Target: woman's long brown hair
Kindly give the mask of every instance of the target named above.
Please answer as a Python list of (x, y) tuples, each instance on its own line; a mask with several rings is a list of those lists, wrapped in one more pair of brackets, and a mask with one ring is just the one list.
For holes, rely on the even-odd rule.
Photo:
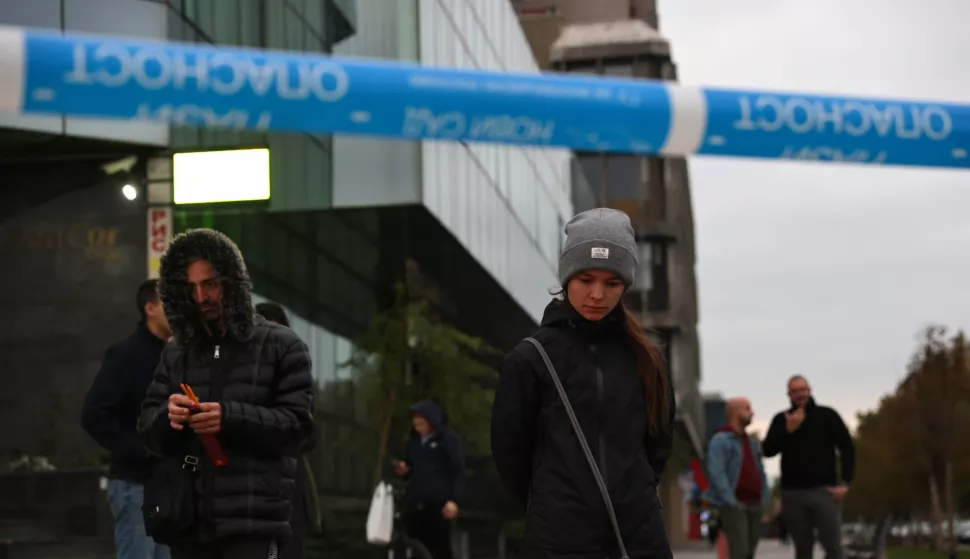
[(671, 404), (667, 399), (669, 380), (664, 365), (660, 350), (647, 337), (635, 315), (620, 302), (624, 316), (623, 329), (636, 356), (638, 373), (642, 380), (644, 386), (645, 400), (648, 416), (648, 431), (653, 435), (670, 430), (668, 414)]

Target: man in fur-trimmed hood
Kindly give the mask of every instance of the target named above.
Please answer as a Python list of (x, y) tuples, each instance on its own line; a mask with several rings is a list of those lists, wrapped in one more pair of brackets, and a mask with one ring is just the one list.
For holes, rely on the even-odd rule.
[[(162, 480), (181, 479), (157, 474), (155, 482), (146, 487), (146, 507), (151, 510), (153, 501), (159, 501), (161, 514), (145, 519), (154, 538), (171, 544), (173, 558), (270, 558), (292, 538), (289, 522), (299, 446), (312, 435), (312, 377), (307, 346), (288, 328), (266, 321), (254, 313), (251, 298), (251, 282), (242, 256), (235, 244), (220, 232), (198, 228), (176, 236), (160, 262), (160, 296), (175, 339), (165, 349), (143, 404), (138, 427), (151, 451), (165, 458), (166, 464), (198, 463), (191, 475), (194, 505), (183, 517), (190, 517), (189, 528), (167, 520), (164, 505), (172, 502)], [(202, 439), (214, 437), (221, 444), (228, 463), (217, 466), (205, 450)], [(182, 383), (189, 385), (201, 404), (195, 404), (180, 389)]]
[[(252, 284), (242, 255), (234, 243), (222, 233), (208, 229), (197, 229), (178, 235), (160, 261), (160, 279), (159, 292), (173, 334), (181, 345), (204, 345), (210, 339), (209, 322), (214, 318), (230, 331), (235, 340), (244, 341), (250, 339), (255, 326), (255, 314), (251, 296)], [(190, 266), (196, 262), (207, 262), (213, 270), (204, 279), (220, 282), (220, 301), (214, 301), (210, 293), (205, 292), (205, 284), (197, 286), (204, 288), (199, 292), (194, 292), (188, 276)], [(199, 295), (201, 300), (195, 300), (194, 295)]]

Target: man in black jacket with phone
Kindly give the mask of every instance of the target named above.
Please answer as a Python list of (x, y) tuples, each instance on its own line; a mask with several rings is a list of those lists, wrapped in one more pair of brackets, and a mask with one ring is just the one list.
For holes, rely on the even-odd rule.
[[(782, 509), (788, 529), (796, 546), (796, 559), (812, 559), (816, 532), (828, 559), (842, 558), (841, 531), (841, 502), (845, 497), (854, 474), (855, 454), (852, 438), (843, 420), (834, 409), (818, 405), (812, 396), (810, 386), (804, 377), (797, 375), (788, 380), (788, 393), (791, 403), (789, 410), (779, 413), (774, 417), (762, 446), (764, 456), (771, 457), (781, 453)], [(841, 467), (837, 469), (837, 450)]]
[[(157, 518), (178, 517), (183, 509), (168, 508), (166, 487), (158, 487), (158, 480), (170, 480), (172, 490), (190, 486), (192, 506), (180, 516), (191, 520), (190, 529), (164, 530), (164, 537), (171, 540), (173, 559), (274, 559), (291, 539), (290, 520), (299, 449), (312, 434), (313, 383), (308, 347), (288, 328), (265, 320), (254, 312), (251, 294), (252, 286), (243, 257), (234, 243), (220, 232), (198, 228), (176, 236), (160, 262), (160, 295), (175, 338), (166, 348), (142, 406), (139, 427), (151, 450), (164, 458), (162, 472), (177, 472), (183, 460), (192, 478), (189, 484), (184, 477), (157, 477), (149, 484), (153, 498), (158, 498)], [(227, 459), (226, 465), (216, 465), (202, 443), (202, 437), (215, 437)], [(182, 392), (181, 383), (187, 384), (200, 401), (197, 405)], [(149, 514), (149, 522), (158, 534), (162, 524)]]
[(115, 548), (118, 559), (169, 559), (169, 549), (163, 545), (158, 545), (146, 534), (141, 509), (145, 481), (151, 477), (156, 461), (148, 452), (136, 431), (139, 409), (165, 344), (171, 333), (159, 299), (156, 280), (147, 280), (139, 286), (136, 297), (140, 320), (132, 334), (107, 350), (102, 365), (84, 401), (81, 420), (83, 428), (101, 446), (111, 452), (107, 492), (114, 523)]

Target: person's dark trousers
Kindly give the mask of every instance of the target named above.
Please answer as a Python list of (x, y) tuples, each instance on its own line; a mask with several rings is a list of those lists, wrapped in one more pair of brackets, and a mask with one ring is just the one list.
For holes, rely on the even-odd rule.
[(784, 545), (788, 545), (789, 534), (783, 512), (777, 519), (778, 525), (779, 541)]
[[(293, 511), (290, 520), (290, 525), (292, 533), (292, 540), (281, 549), (281, 559), (304, 559), (306, 555), (308, 536), (319, 535), (321, 530), (316, 489), (316, 485), (310, 463), (305, 454), (299, 457), (297, 475), (295, 479), (295, 490), (292, 502)], [(309, 445), (303, 450), (305, 452), (312, 449), (314, 445)]]
[(825, 487), (808, 489), (782, 489), (782, 508), (788, 532), (794, 544), (796, 559), (812, 559), (816, 538), (816, 533), (828, 559), (841, 559), (843, 555), (841, 541), (841, 504), (833, 498)]
[(180, 545), (172, 545), (171, 550), (171, 559), (277, 559), (280, 551), (276, 542), (262, 539), (228, 539), (223, 541), (208, 543), (195, 543)]
[(307, 527), (306, 499), (303, 493), (304, 488), (298, 486), (293, 501), (293, 511), (290, 521), (290, 525), (292, 532), (292, 540), (285, 546), (281, 550), (281, 559), (305, 559)]
[(451, 538), (450, 521), (444, 519), (441, 512), (445, 503), (414, 503), (408, 507), (405, 526), (408, 536), (419, 541), (424, 544), (435, 559), (453, 559), (453, 554)]
[(728, 507), (720, 509), (720, 517), (721, 527), (727, 540), (730, 559), (753, 559), (762, 531), (762, 518), (763, 512), (760, 506), (741, 505), (734, 507)]
[(281, 551), (281, 559), (304, 559), (306, 547), (306, 538), (308, 530), (308, 521), (309, 507), (306, 493), (310, 492), (306, 460), (301, 456), (298, 462), (298, 470), (295, 482), (294, 495), (292, 501), (292, 513), (290, 519), (290, 525), (292, 533), (292, 539)]

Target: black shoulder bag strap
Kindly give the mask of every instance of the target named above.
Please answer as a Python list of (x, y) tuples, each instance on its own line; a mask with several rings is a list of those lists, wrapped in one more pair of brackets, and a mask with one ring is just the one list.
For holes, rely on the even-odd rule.
[(540, 342), (531, 337), (524, 339), (537, 349), (551, 377), (578, 439), (600, 491), (615, 534), (621, 555), (621, 559), (629, 559), (618, 524), (614, 509), (607, 488), (573, 409), (559, 377), (547, 353)]

